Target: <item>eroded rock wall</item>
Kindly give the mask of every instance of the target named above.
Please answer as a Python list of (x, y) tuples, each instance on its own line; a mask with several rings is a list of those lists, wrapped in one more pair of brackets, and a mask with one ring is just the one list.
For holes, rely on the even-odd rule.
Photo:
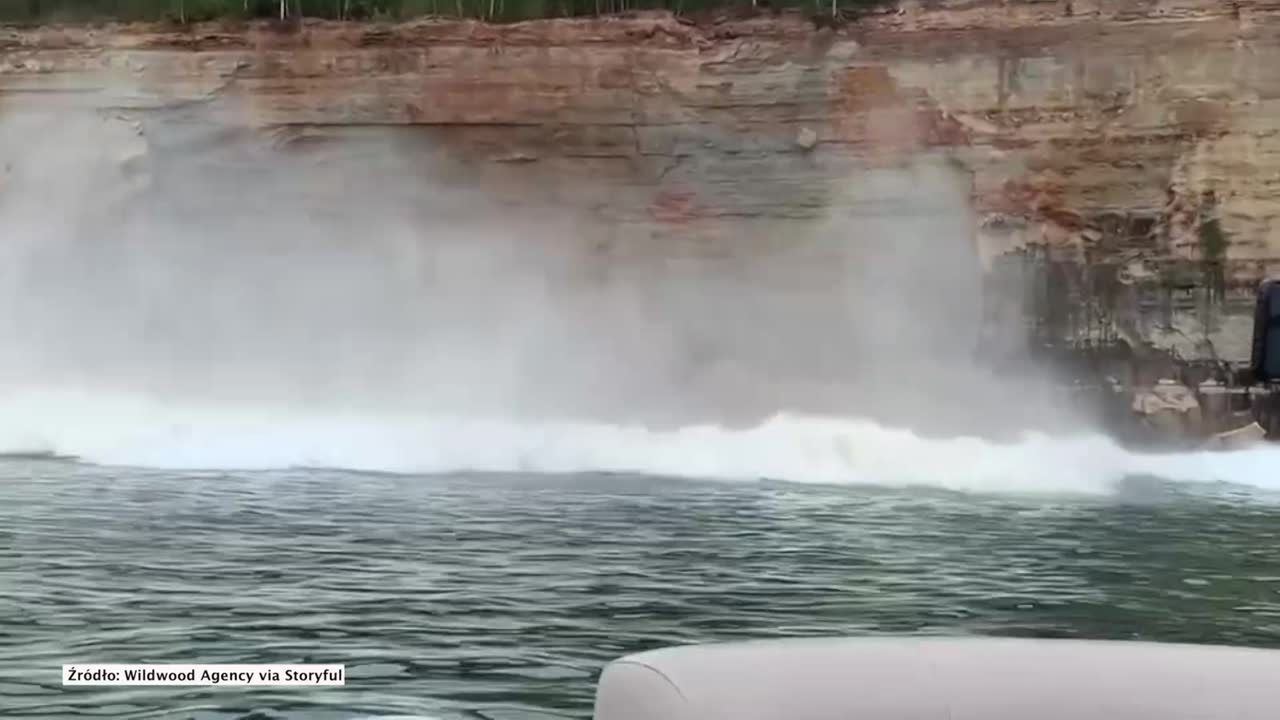
[[(956, 274), (986, 272), (988, 321), (1000, 326), (1029, 328), (1045, 342), (1151, 341), (1190, 357), (1247, 358), (1252, 288), (1280, 264), (1280, 2), (1198, 0), (912, 1), (823, 30), (796, 16), (685, 23), (666, 15), (533, 22), (501, 27), (432, 20), (396, 26), (331, 24), (0, 30), (0, 115), (84, 107), (137, 128), (141, 156), (156, 149), (149, 127), (193, 122), (250, 133), (272, 148), (290, 152), (375, 130), (413, 137), (436, 158), (499, 202), (567, 208), (587, 219), (602, 255), (625, 257), (662, 253), (770, 252), (801, 232), (893, 245), (897, 219), (934, 217), (937, 222), (906, 231), (935, 233), (937, 245), (976, 247), (977, 267), (956, 266)], [(957, 212), (951, 199), (956, 186), (970, 199), (969, 212)]]

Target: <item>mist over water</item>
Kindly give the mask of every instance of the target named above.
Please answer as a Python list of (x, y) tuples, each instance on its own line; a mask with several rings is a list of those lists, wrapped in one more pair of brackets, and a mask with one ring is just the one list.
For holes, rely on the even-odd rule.
[(1054, 407), (1042, 382), (993, 377), (972, 363), (980, 309), (979, 265), (971, 240), (966, 179), (944, 164), (912, 163), (851, 178), (832, 187), (829, 219), (770, 243), (724, 236), (708, 247), (653, 239), (643, 246), (550, 193), (531, 193), (523, 204), (500, 201), (467, 167), (424, 134), (359, 128), (316, 139), (303, 131), (232, 129), (183, 115), (64, 112), (0, 117), (0, 228), (0, 452), (49, 452), (125, 466), (266, 468), (302, 465), (413, 472), (470, 470), (627, 471), (694, 477), (940, 486), (981, 490), (1102, 492), (1127, 474), (1155, 474), (1174, 479), (1264, 482), (1275, 452), (1147, 457), (1127, 453)]

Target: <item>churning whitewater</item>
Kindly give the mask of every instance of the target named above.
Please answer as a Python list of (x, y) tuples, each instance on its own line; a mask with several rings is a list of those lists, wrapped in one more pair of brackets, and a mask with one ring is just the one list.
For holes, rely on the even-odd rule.
[(936, 487), (960, 491), (1030, 493), (1107, 493), (1126, 477), (1151, 476), (1178, 482), (1222, 482), (1280, 490), (1274, 469), (1280, 461), (1280, 449), (1264, 448), (1228, 452), (1134, 453), (1097, 434), (1058, 436), (1034, 432), (1005, 443), (971, 437), (931, 438), (866, 420), (782, 413), (743, 430), (704, 423), (665, 431), (611, 424), (353, 414), (165, 405), (136, 396), (30, 390), (9, 398), (0, 412), (0, 453), (51, 453), (97, 464), (170, 469), (266, 469), (314, 467), (397, 473), (508, 472), (535, 473), (621, 472), (734, 481), (766, 479), (805, 483)]

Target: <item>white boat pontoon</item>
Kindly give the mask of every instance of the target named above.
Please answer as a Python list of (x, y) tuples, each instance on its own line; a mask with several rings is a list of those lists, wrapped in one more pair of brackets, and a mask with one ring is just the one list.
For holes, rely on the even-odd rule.
[(890, 638), (772, 640), (669, 648), (626, 656), (608, 665), (600, 678), (594, 720), (1275, 720), (1280, 717), (1280, 650), (1118, 641), (900, 637)]

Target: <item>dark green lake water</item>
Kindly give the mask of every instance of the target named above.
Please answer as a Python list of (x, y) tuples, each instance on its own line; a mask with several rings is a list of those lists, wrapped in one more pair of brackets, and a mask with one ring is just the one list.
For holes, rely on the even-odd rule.
[[(622, 654), (669, 644), (784, 635), (950, 633), (1176, 640), (1280, 647), (1280, 505), (1274, 495), (1227, 485), (1173, 485), (1150, 480), (1101, 497), (985, 496), (929, 491), (750, 483), (712, 483), (613, 475), (543, 476), (391, 476), (328, 471), (180, 472), (110, 469), (49, 460), (0, 462), (0, 715), (19, 717), (328, 718), (404, 715), (456, 718), (588, 718), (597, 674), (603, 663)], [(347, 687), (322, 689), (62, 688), (59, 668), (63, 662), (346, 663)]]

